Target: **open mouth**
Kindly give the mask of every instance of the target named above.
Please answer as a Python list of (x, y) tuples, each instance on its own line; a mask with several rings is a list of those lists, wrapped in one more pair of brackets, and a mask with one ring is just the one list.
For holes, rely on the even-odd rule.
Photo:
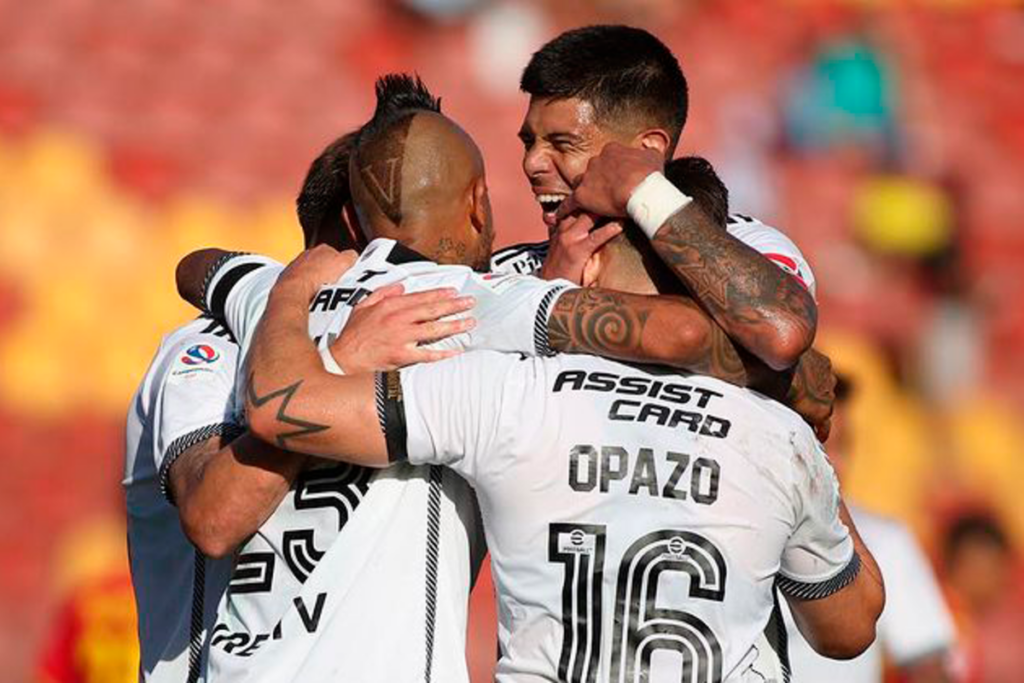
[(568, 195), (562, 194), (551, 193), (549, 194), (537, 194), (536, 198), (544, 213), (554, 215), (562, 203)]

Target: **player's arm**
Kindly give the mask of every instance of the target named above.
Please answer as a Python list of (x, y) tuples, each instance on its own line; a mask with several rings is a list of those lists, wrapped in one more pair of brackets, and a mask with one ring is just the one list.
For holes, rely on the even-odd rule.
[(793, 466), (789, 505), (795, 514), (794, 525), (783, 552), (776, 584), (788, 601), (798, 627), (810, 645), (821, 655), (837, 659), (846, 659), (859, 656), (876, 638), (876, 625), (885, 603), (885, 588), (881, 573), (871, 552), (864, 543), (840, 496), (838, 482), (825, 453), (813, 438), (798, 431), (791, 436)]
[(177, 341), (159, 375), (154, 379), (157, 395), (155, 403), (153, 429), (155, 463), (163, 493), (177, 508), (183, 530), (196, 547), (208, 556), (220, 557), (230, 553), (240, 542), (255, 532), (276, 507), (305, 460), (304, 456), (289, 454), (267, 454), (268, 448), (243, 432), (235, 417), (234, 387), (239, 354), (237, 346), (223, 336), (204, 332), (182, 337)]
[(630, 216), (651, 238), (652, 246), (664, 262), (689, 289), (728, 335), (776, 371), (791, 368), (812, 344), (817, 326), (817, 307), (809, 291), (794, 278), (714, 223), (694, 202), (689, 201), (662, 176), (663, 158), (653, 150), (638, 150), (612, 143), (592, 160), (574, 193), (559, 206), (559, 218), (579, 210), (612, 217)]
[[(806, 585), (802, 586), (797, 582), (780, 580), (780, 586), (788, 602), (800, 632), (820, 655), (835, 659), (849, 659), (861, 655), (875, 640), (877, 621), (885, 604), (885, 589), (882, 575), (872, 554), (861, 538), (844, 503), (840, 503), (839, 518), (849, 530), (853, 542), (855, 562), (860, 565), (853, 579), (843, 587), (826, 595), (822, 595)], [(819, 589), (827, 593), (828, 587)]]
[[(303, 253), (284, 272), (271, 292), (264, 315), (255, 332), (247, 361), (247, 382), (245, 402), (250, 430), (259, 438), (282, 448), (368, 466), (388, 465), (388, 454), (377, 411), (378, 388), (382, 402), (387, 396), (388, 386), (376, 384), (373, 374), (341, 376), (327, 372), (317, 349), (308, 336), (308, 306), (317, 289), (308, 273), (336, 269), (339, 276), (347, 265), (331, 262), (338, 257), (333, 250), (317, 248)], [(455, 290), (432, 290), (406, 296), (404, 300), (416, 314), (421, 341), (441, 338), (472, 329), (473, 319), (440, 320), (465, 311), (473, 304), (472, 299), (455, 297)], [(420, 362), (428, 362), (453, 356), (455, 352), (413, 347), (406, 358)]]
[(279, 450), (245, 432), (231, 441), (229, 434), (218, 434), (199, 442), (180, 453), (170, 467), (168, 485), (171, 497), (178, 508), (183, 530), (192, 543), (206, 556), (217, 558), (229, 555), (261, 526), (277, 507), (288, 491), (306, 461), (304, 455)]

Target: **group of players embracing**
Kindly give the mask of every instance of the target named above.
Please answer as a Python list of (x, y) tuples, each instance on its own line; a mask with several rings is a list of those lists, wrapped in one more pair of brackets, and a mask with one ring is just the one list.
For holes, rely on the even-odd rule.
[(188, 255), (178, 267), (178, 289), (203, 315), (166, 336), (129, 409), (125, 476), (131, 565), (138, 607), (142, 681), (185, 683), (234, 681), (464, 682), (468, 594), (488, 549), (496, 587), (499, 623), (497, 681), (646, 682), (788, 681), (790, 676), (779, 598), (784, 596), (803, 635), (822, 655), (851, 658), (871, 644), (885, 597), (881, 574), (850, 520), (821, 442), (827, 439), (834, 381), (829, 360), (812, 349), (817, 319), (813, 274), (793, 242), (751, 217), (729, 216), (727, 191), (708, 162), (696, 156), (672, 159), (688, 112), (687, 83), (674, 55), (651, 33), (624, 26), (591, 26), (562, 33), (534, 54), (520, 81), (530, 100), (521, 129), (523, 166), (551, 240), (490, 253), (494, 232), (483, 158), (475, 143), (417, 77), (390, 74), (377, 81), (377, 106), (370, 121), (331, 144), (311, 167), (297, 204), (307, 248), (287, 268), (263, 256), (209, 249)]

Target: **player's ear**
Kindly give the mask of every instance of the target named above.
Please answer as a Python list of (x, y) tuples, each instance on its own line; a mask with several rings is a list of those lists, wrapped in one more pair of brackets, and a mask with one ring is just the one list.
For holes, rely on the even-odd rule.
[(597, 249), (588, 259), (584, 266), (580, 285), (584, 287), (596, 286), (599, 280), (604, 262), (603, 249)]
[(658, 128), (654, 128), (640, 132), (634, 139), (634, 145), (643, 149), (653, 149), (657, 151), (667, 158), (671, 144), (671, 138), (665, 129)]
[(481, 176), (474, 181), (470, 191), (470, 220), (474, 230), (478, 233), (482, 233), (486, 231), (490, 218), (490, 209), (488, 191), (486, 180), (484, 176)]

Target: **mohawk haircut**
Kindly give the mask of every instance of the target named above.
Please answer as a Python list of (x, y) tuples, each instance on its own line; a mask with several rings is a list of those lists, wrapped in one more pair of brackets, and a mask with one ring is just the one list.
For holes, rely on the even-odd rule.
[(441, 113), (441, 100), (433, 95), (419, 77), (401, 73), (386, 75), (378, 79), (375, 85), (377, 104), (372, 118), (361, 130), (353, 157), (360, 180), (383, 214), (397, 226), (402, 220), (401, 205), (401, 171), (405, 142), (412, 119), (419, 112)]
[(688, 108), (688, 85), (682, 70), (675, 56), (658, 38), (644, 30), (622, 25), (594, 25), (567, 31), (550, 41), (534, 54), (522, 75), (520, 89), (534, 97), (564, 99), (575, 97), (590, 102), (600, 120), (610, 121), (635, 119), (664, 128), (671, 138), (670, 154), (677, 143), (686, 120)]
[(358, 128), (338, 138), (327, 146), (310, 166), (296, 201), (297, 215), (304, 234), (306, 248), (311, 247), (314, 239), (333, 230), (347, 236), (342, 217), (345, 204), (351, 201), (351, 193), (349, 183), (349, 158), (359, 134)]
[(720, 227), (724, 229), (727, 225), (729, 209), (729, 191), (710, 162), (705, 158), (697, 156), (689, 156), (674, 159), (665, 165), (665, 177), (680, 190), (693, 198), (705, 213)]

